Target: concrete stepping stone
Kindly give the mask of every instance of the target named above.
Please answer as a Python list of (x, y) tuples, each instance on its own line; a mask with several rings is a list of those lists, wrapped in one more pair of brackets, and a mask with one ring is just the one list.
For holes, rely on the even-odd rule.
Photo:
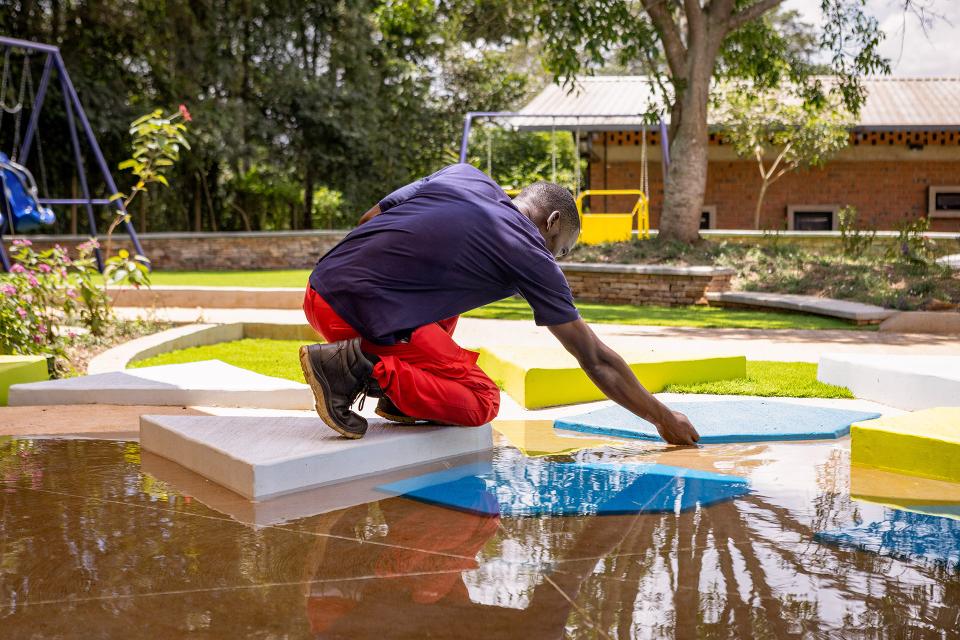
[(10, 390), (10, 405), (50, 405), (73, 404), (220, 406), (280, 409), (295, 409), (308, 410), (313, 408), (313, 395), (306, 384), (263, 375), (216, 360), (190, 363), (156, 366), (41, 382), (15, 385)]
[(538, 458), (527, 458), (517, 453), (515, 458), (498, 455), (495, 461), (470, 465), (466, 475), (463, 468), (454, 468), (380, 486), (386, 493), (483, 515), (500, 515), (505, 517), (560, 516), (679, 512), (735, 498), (749, 491), (747, 480), (740, 477), (659, 464), (558, 463)]
[(372, 421), (365, 437), (359, 440), (344, 439), (331, 430), (317, 417), (271, 416), (145, 416), (140, 417), (140, 439), (142, 449), (173, 461), (249, 499), (258, 500), (429, 462), (492, 449), (492, 431), (489, 425), (475, 428), (451, 427), (398, 427), (382, 421)]
[(960, 394), (960, 356), (916, 355), (896, 355), (882, 354), (876, 355), (834, 354), (821, 357), (818, 364), (817, 379), (823, 382), (846, 387), (857, 397), (875, 401), (904, 410), (913, 410), (957, 404)]
[(939, 407), (906, 414), (857, 423), (851, 427), (851, 463), (885, 470), (960, 483), (960, 407)]
[[(524, 408), (531, 409), (589, 402), (606, 398), (587, 376), (573, 357), (563, 349), (514, 346), (497, 346), (480, 349), (479, 366), (515, 400)], [(645, 387), (652, 392), (658, 392), (669, 384), (687, 384), (737, 378), (746, 376), (746, 358), (742, 356), (674, 355), (646, 351), (621, 354)]]
[(710, 302), (726, 305), (768, 308), (807, 313), (849, 320), (858, 324), (878, 323), (897, 313), (895, 310), (863, 303), (804, 295), (763, 292), (736, 291), (711, 292), (706, 295)]
[(0, 355), (0, 406), (6, 406), (8, 402), (8, 390), (13, 385), (31, 382), (48, 380), (49, 374), (46, 356)]
[[(668, 401), (668, 407), (686, 414), (699, 431), (699, 444), (717, 443), (827, 439), (843, 437), (848, 433), (852, 423), (879, 417), (879, 413), (752, 399), (748, 400), (725, 400), (682, 402)], [(663, 441), (654, 425), (619, 406), (615, 405), (587, 413), (554, 420), (554, 428), (619, 437)]]

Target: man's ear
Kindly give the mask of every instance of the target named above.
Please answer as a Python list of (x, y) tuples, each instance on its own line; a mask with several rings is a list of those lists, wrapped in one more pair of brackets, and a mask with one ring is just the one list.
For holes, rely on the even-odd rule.
[(555, 229), (559, 230), (560, 212), (555, 210), (547, 217), (545, 226), (548, 231), (551, 231)]

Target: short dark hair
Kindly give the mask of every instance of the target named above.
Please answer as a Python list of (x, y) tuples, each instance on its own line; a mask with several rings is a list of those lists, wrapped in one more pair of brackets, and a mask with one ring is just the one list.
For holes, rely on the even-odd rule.
[(548, 215), (554, 211), (559, 211), (561, 231), (579, 235), (580, 227), (580, 217), (574, 198), (569, 190), (555, 183), (544, 181), (538, 181), (526, 187), (517, 195), (517, 199), (525, 201), (537, 209), (541, 214)]

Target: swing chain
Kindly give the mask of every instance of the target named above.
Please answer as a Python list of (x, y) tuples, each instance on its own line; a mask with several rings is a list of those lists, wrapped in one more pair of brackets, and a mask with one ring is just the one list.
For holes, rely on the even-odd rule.
[[(40, 132), (38, 127), (35, 133), (36, 146), (37, 150), (37, 157), (40, 170), (41, 184), (44, 194), (49, 194), (45, 165), (43, 156)], [(36, 96), (32, 79), (32, 75), (29, 71), (29, 65), (26, 65), (27, 88), (29, 92), (29, 96), (31, 104), (35, 102)], [(16, 126), (19, 130), (19, 121)], [(20, 113), (16, 118), (20, 119)], [(15, 147), (14, 151), (16, 154), (17, 150)]]
[(556, 164), (556, 150), (555, 127), (555, 118), (553, 118), (551, 124), (551, 182), (556, 183), (557, 179)]
[(646, 125), (643, 125), (642, 129), (641, 160), (641, 165), (640, 188), (645, 197), (649, 199), (649, 186), (648, 171), (647, 148), (647, 132)]
[(14, 112), (14, 123), (13, 146), (10, 157), (16, 163), (19, 150), (22, 117), (23, 113), (23, 100), (28, 82), (32, 92), (32, 82), (29, 58), (29, 54), (26, 54), (24, 58), (23, 72), (22, 74), (19, 93), (19, 102)]

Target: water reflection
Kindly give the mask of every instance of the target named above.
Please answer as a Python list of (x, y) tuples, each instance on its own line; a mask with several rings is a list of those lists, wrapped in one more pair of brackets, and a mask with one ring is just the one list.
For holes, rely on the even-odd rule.
[[(879, 507), (853, 501), (845, 491), (793, 492), (766, 489), (720, 503), (679, 512), (561, 517), (499, 517), (481, 504), (474, 511), (454, 510), (403, 498), (391, 498), (273, 526), (249, 526), (230, 519), (140, 471), (136, 444), (95, 441), (9, 441), (0, 444), (0, 634), (4, 637), (112, 636), (119, 637), (463, 638), (818, 637), (956, 637), (960, 622), (960, 572), (942, 564), (886, 556), (817, 542), (815, 533), (869, 522)], [(844, 456), (833, 456), (815, 472), (826, 477), (822, 486), (841, 487), (849, 472)], [(479, 490), (476, 499), (490, 502), (494, 492)]]

